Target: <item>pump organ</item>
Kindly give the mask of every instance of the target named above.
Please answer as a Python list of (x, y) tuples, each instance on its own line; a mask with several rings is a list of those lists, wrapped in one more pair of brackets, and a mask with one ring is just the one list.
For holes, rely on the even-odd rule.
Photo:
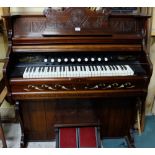
[(151, 73), (150, 65), (147, 53), (147, 23), (149, 16), (140, 14), (111, 14), (108, 8), (98, 12), (93, 11), (87, 8), (66, 8), (61, 11), (52, 10), (52, 8), (49, 8), (44, 11), (44, 15), (20, 15), (4, 16), (7, 29), (9, 44), (8, 52), (5, 65), (3, 70), (9, 92), (9, 98), (11, 102), (16, 104), (16, 109), (19, 114), (22, 130), (21, 146), (24, 146), (26, 142), (30, 141), (45, 140), (51, 140), (55, 138), (54, 127), (55, 124), (72, 125), (100, 124), (101, 128), (101, 138), (108, 137), (130, 136), (130, 131), (133, 127), (136, 119), (137, 108), (139, 108), (141, 115), (141, 127), (144, 127), (145, 98), (147, 93), (147, 88)]

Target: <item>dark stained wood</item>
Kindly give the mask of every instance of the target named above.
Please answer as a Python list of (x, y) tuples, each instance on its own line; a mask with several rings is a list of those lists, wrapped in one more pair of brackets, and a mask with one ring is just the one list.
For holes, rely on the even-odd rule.
[(111, 51), (120, 52), (129, 51), (134, 52), (132, 51), (140, 52), (141, 50), (141, 45), (135, 45), (131, 44), (125, 45), (116, 45), (112, 44), (108, 45), (103, 45), (101, 44), (97, 45), (83, 44), (81, 45), (60, 45), (44, 46), (45, 47), (41, 46), (13, 46), (13, 52), (30, 52), (31, 50), (31, 54), (33, 52), (74, 52), (81, 52), (79, 51), (88, 52), (104, 52)]
[[(5, 81), (3, 77), (2, 80), (0, 82), (0, 106), (1, 106), (7, 94), (7, 88), (5, 86)], [(3, 148), (7, 148), (7, 145), (5, 136), (2, 124), (1, 115), (0, 116), (0, 139), (2, 142), (2, 146)]]
[[(101, 138), (106, 137), (128, 137), (132, 142), (131, 134), (130, 134), (136, 120), (137, 106), (141, 112), (141, 127), (144, 128), (145, 108), (145, 99), (147, 92), (148, 83), (152, 72), (150, 68), (147, 48), (147, 21), (150, 16), (139, 14), (111, 14), (109, 10), (105, 10), (105, 13), (92, 11), (87, 8), (66, 8), (61, 11), (55, 11), (48, 8), (43, 15), (26, 15), (4, 16), (8, 34), (9, 46), (7, 57), (3, 71), (6, 82), (12, 103), (18, 103), (17, 110), (22, 126), (22, 133), (21, 146), (25, 146), (25, 143), (29, 141), (45, 141), (55, 139), (55, 135), (54, 126), (58, 124), (64, 126), (90, 125), (99, 124), (101, 128)], [(134, 62), (142, 67), (145, 72), (142, 74), (138, 74), (133, 76), (109, 77), (74, 78), (70, 77), (66, 78), (45, 78), (25, 79), (20, 76), (11, 76), (11, 73), (16, 73), (18, 62), (18, 58), (30, 54), (34, 55), (39, 53), (42, 57), (46, 54), (51, 55), (59, 54), (64, 55), (67, 53), (75, 55), (79, 53), (88, 55), (94, 53), (106, 54), (109, 56), (116, 54), (122, 56), (131, 55), (135, 58)], [(125, 59), (128, 64), (129, 60)]]
[(73, 126), (75, 125), (94, 124), (100, 122), (101, 127), (101, 131), (102, 137), (120, 137), (128, 134), (128, 130), (134, 122), (134, 117), (133, 113), (135, 110), (135, 106), (136, 102), (134, 98), (124, 98), (126, 97), (120, 99), (114, 98), (111, 100), (103, 98), (99, 98), (91, 99), (88, 98), (84, 99), (67, 99), (59, 100), (61, 99), (51, 100), (36, 100), (32, 102), (30, 101), (25, 101), (21, 100), (21, 113), (23, 118), (25, 135), (26, 139), (33, 140), (50, 140), (55, 139), (54, 124), (62, 124), (67, 125), (69, 124)]

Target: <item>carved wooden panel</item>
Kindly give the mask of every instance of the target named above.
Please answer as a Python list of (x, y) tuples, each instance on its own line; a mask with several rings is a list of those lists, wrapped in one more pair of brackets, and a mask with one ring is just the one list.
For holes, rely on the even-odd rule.
[(126, 18), (128, 19), (116, 18), (118, 19), (111, 20), (110, 23), (110, 27), (112, 27), (113, 32), (118, 33), (134, 33), (138, 32), (138, 28), (137, 21), (135, 19), (129, 18), (130, 19)]
[(136, 87), (135, 85), (130, 82), (126, 82), (122, 83), (118, 82), (114, 82), (112, 83), (99, 83), (93, 84), (77, 85), (71, 85), (59, 84), (47, 85), (49, 84), (35, 85), (31, 84), (26, 86), (26, 87), (23, 88), (23, 91), (29, 92), (34, 91), (68, 91), (85, 90), (100, 90), (104, 89), (102, 90), (111, 89), (131, 89)]
[(32, 35), (36, 36), (34, 35), (41, 35), (41, 34), (45, 29), (45, 18), (43, 17), (23, 17), (21, 18), (17, 18), (14, 23), (14, 27), (13, 27), (15, 37), (16, 36), (23, 36), (27, 35), (26, 36)]
[(103, 31), (108, 28), (108, 21), (109, 13), (108, 9), (105, 9), (102, 13), (100, 12), (95, 12), (87, 8), (67, 8), (61, 11), (54, 10), (51, 8), (49, 8), (44, 11), (44, 15), (47, 17), (46, 26), (46, 33), (53, 33), (54, 30), (61, 31), (59, 30), (68, 31), (73, 31), (78, 32), (85, 30), (90, 30), (92, 31), (97, 29)]
[(45, 15), (29, 15), (23, 16), (25, 15), (14, 17), (13, 24), (13, 31), (14, 37), (25, 36), (29, 37), (33, 37), (37, 36), (42, 37), (48, 35), (83, 35), (87, 34), (92, 35), (112, 35), (113, 33), (122, 34), (126, 34), (130, 33), (134, 34), (137, 33), (141, 34), (143, 26), (143, 18), (135, 14), (131, 15), (117, 15), (111, 14), (109, 9), (104, 8), (102, 12), (99, 12), (93, 11), (88, 8), (78, 8), (74, 7), (76, 8), (66, 8), (63, 10), (54, 10), (51, 8), (46, 9), (43, 14)]

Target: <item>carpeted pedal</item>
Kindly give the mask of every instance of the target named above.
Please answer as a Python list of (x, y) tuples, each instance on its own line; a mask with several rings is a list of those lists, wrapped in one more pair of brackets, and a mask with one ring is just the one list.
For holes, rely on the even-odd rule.
[(77, 143), (77, 133), (76, 128), (60, 128), (59, 131), (59, 147), (62, 148), (76, 148), (78, 146)]
[(58, 134), (59, 134), (57, 139), (56, 142), (58, 144), (57, 147), (62, 148), (93, 148), (100, 147), (100, 141), (99, 137), (100, 137), (98, 132), (97, 127), (86, 127), (74, 128), (68, 127), (70, 128), (65, 127), (58, 129)]
[(81, 127), (83, 128), (79, 128), (79, 145), (80, 149), (82, 147), (93, 147), (93, 148), (97, 147), (97, 135), (96, 128), (94, 127)]

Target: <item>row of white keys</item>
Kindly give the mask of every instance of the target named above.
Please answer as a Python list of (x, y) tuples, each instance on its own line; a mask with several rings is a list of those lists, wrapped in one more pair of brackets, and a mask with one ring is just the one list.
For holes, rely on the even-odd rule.
[(97, 66), (66, 66), (44, 67), (27, 67), (24, 72), (23, 74), (23, 78), (40, 78), (57, 77), (89, 77), (106, 76), (121, 76), (134, 75), (134, 73), (130, 66), (128, 65), (121, 66), (119, 65), (107, 66), (109, 65), (102, 66), (104, 65), (100, 66), (99, 65)]

